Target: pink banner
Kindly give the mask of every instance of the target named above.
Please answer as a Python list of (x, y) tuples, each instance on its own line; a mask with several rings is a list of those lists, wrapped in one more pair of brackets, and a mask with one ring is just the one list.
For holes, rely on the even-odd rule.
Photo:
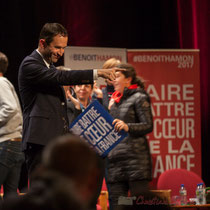
[(148, 135), (149, 143), (153, 161), (153, 176), (152, 187), (155, 188), (159, 175), (166, 170), (176, 168), (182, 168), (193, 171), (199, 175), (201, 175), (201, 139), (200, 116), (200, 83), (199, 60), (199, 50), (128, 50), (128, 63), (132, 64), (137, 71), (139, 76), (143, 77), (146, 83), (146, 88), (151, 97), (152, 103), (152, 110), (154, 118), (154, 129), (152, 133)]

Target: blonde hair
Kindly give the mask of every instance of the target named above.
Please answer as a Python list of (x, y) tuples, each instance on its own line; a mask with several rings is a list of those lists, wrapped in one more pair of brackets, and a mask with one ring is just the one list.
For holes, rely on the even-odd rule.
[(115, 67), (121, 63), (121, 61), (115, 58), (111, 58), (109, 59), (103, 64), (102, 68), (105, 69), (111, 68)]

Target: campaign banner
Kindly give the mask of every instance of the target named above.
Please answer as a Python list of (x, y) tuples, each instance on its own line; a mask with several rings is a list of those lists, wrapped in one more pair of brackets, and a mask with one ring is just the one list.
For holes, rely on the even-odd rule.
[[(115, 58), (121, 61), (122, 62), (126, 63), (127, 61), (126, 49), (124, 48), (113, 48), (93, 47), (86, 47), (70, 46), (65, 48), (64, 57), (64, 63), (65, 67), (76, 70), (81, 69), (100, 69), (107, 60), (111, 58)], [(101, 88), (105, 86), (106, 84), (103, 78), (98, 78), (97, 83), (98, 87)]]
[(80, 114), (70, 126), (70, 131), (86, 140), (95, 150), (100, 156), (104, 157), (122, 140), (127, 136), (127, 133), (123, 130), (119, 132), (115, 131), (114, 127), (112, 123), (114, 119), (112, 117), (103, 107), (97, 100), (94, 100), (85, 110), (85, 111)]
[(150, 94), (152, 103), (152, 111), (154, 119), (154, 128), (152, 133), (148, 135), (150, 149), (153, 161), (153, 181), (152, 185), (155, 187), (160, 174), (169, 169), (180, 168), (186, 169), (192, 171), (201, 176), (201, 131), (200, 108), (200, 82), (199, 59), (199, 50), (127, 50), (128, 62), (134, 66), (139, 76), (141, 76), (145, 81), (147, 92)]

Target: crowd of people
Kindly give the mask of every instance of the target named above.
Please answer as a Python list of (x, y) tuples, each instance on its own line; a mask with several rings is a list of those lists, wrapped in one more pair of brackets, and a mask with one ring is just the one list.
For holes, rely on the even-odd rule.
[[(153, 128), (153, 121), (150, 98), (145, 89), (144, 82), (137, 74), (133, 66), (112, 58), (105, 62), (101, 69), (78, 70), (67, 70), (57, 69), (54, 65), (63, 54), (68, 42), (68, 33), (62, 25), (57, 23), (46, 23), (41, 30), (37, 49), (24, 59), (19, 67), (18, 82), (22, 109), (13, 85), (3, 76), (8, 66), (8, 60), (5, 54), (0, 52), (0, 168), (0, 183), (3, 187), (5, 200), (1, 202), (1, 209), (7, 210), (24, 209), (82, 209), (96, 209), (98, 196), (99, 197), (103, 180), (105, 176), (109, 197), (109, 209), (129, 209), (120, 203), (119, 198), (133, 196), (147, 195), (149, 191), (149, 183), (152, 178), (152, 165), (150, 152), (146, 136)], [(118, 132), (122, 130), (128, 133), (127, 137), (114, 147), (105, 158), (100, 157), (82, 138), (69, 132), (69, 126), (88, 106), (94, 100), (98, 100), (114, 119), (113, 123), (114, 129)], [(29, 177), (29, 188), (23, 196), (16, 196), (21, 167), (24, 160), (26, 165)], [(105, 78), (107, 86), (101, 90), (94, 82), (99, 77)]]

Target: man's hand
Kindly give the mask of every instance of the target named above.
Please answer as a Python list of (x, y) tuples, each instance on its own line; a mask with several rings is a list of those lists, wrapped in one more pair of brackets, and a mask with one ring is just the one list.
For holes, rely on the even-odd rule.
[(115, 72), (118, 71), (125, 71), (125, 69), (120, 69), (122, 68), (113, 67), (115, 68), (107, 69), (97, 69), (98, 75), (100, 77), (111, 80), (111, 81), (115, 79), (116, 77)]

